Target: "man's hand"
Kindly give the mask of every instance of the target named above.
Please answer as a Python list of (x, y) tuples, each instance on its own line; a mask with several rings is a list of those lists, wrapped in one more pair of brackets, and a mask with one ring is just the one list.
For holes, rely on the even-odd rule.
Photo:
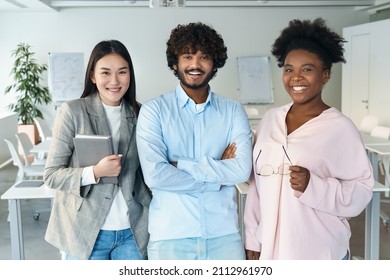
[(235, 154), (237, 147), (236, 149), (236, 144), (234, 143), (230, 144), (229, 144), (225, 150), (222, 156), (221, 160), (233, 158), (235, 158), (236, 155)]
[[(233, 143), (228, 145), (223, 154), (221, 160), (233, 158), (235, 158), (236, 155), (235, 154), (237, 148), (235, 143)], [(171, 162), (169, 163), (175, 167), (177, 167), (177, 162)]]

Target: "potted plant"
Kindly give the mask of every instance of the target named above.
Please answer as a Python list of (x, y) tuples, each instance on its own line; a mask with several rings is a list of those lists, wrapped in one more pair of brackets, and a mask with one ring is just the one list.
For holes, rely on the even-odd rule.
[[(30, 50), (31, 46), (26, 43), (19, 43), (16, 48), (12, 53), (12, 57), (16, 58), (10, 75), (14, 78), (14, 83), (6, 87), (5, 94), (7, 94), (14, 90), (16, 97), (16, 102), (8, 106), (10, 110), (18, 114), (19, 127), (19, 131), (27, 132), (30, 136), (33, 143), (38, 143), (38, 132), (36, 127), (34, 124), (34, 118), (38, 117), (43, 118), (42, 113), (38, 106), (41, 105), (50, 103), (52, 99), (47, 86), (41, 86), (41, 77), (43, 72), (47, 71), (47, 64), (39, 64), (34, 57), (35, 53)], [(32, 130), (35, 136), (31, 136), (31, 131)]]

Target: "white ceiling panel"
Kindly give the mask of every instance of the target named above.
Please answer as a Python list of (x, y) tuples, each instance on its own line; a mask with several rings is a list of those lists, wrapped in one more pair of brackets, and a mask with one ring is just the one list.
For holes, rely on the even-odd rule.
[[(350, 6), (359, 9), (364, 9), (368, 10), (377, 9), (381, 9), (390, 7), (390, 1), (384, 0), (320, 0), (316, 1), (310, 0), (295, 1), (277, 0), (268, 1), (264, 0), (153, 0), (156, 1), (164, 1), (169, 4), (177, 1), (184, 2), (186, 7), (190, 8), (191, 7), (282, 7), (305, 6)], [(149, 7), (149, 0), (0, 0), (0, 11), (48, 11), (59, 10), (62, 8), (89, 7)]]

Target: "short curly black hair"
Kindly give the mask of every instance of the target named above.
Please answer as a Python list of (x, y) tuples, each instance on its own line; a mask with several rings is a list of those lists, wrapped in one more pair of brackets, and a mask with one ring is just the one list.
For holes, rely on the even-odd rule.
[(278, 62), (278, 66), (280, 67), (284, 66), (284, 62), (287, 55), (291, 50), (299, 49), (303, 49), (313, 53), (319, 56), (323, 63), (324, 68), (331, 71), (332, 64), (339, 62), (346, 62), (346, 61), (343, 55), (344, 50), (343, 45), (346, 41), (339, 35), (326, 26), (325, 22), (322, 18), (318, 18), (313, 21), (307, 20), (302, 20), (295, 19), (290, 21), (288, 27), (282, 30), (280, 36), (275, 41), (272, 47), (271, 53), (275, 56)]
[(178, 64), (178, 58), (181, 54), (188, 53), (195, 54), (198, 50), (212, 57), (215, 69), (221, 68), (224, 66), (227, 59), (227, 48), (221, 35), (216, 32), (213, 28), (201, 22), (191, 23), (184, 25), (179, 24), (178, 26), (171, 31), (170, 37), (166, 44), (167, 44), (166, 56), (167, 56), (168, 67), (172, 70), (177, 77), (177, 71), (172, 67)]

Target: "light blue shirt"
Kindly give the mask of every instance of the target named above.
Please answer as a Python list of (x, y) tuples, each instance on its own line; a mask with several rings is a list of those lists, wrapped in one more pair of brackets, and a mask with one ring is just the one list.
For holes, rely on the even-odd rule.
[[(162, 95), (149, 101), (142, 105), (137, 126), (137, 143), (141, 165), (147, 185), (151, 188), (153, 196), (149, 211), (149, 229), (151, 241), (195, 237), (211, 238), (239, 232), (235, 184), (247, 181), (251, 172), (252, 162), (252, 134), (246, 113), (242, 105), (235, 101), (227, 99), (210, 91), (204, 106), (197, 106), (178, 85), (175, 92)], [(234, 142), (237, 147), (235, 158), (221, 160), (222, 155), (227, 146)], [(177, 161), (177, 168), (169, 163)]]

